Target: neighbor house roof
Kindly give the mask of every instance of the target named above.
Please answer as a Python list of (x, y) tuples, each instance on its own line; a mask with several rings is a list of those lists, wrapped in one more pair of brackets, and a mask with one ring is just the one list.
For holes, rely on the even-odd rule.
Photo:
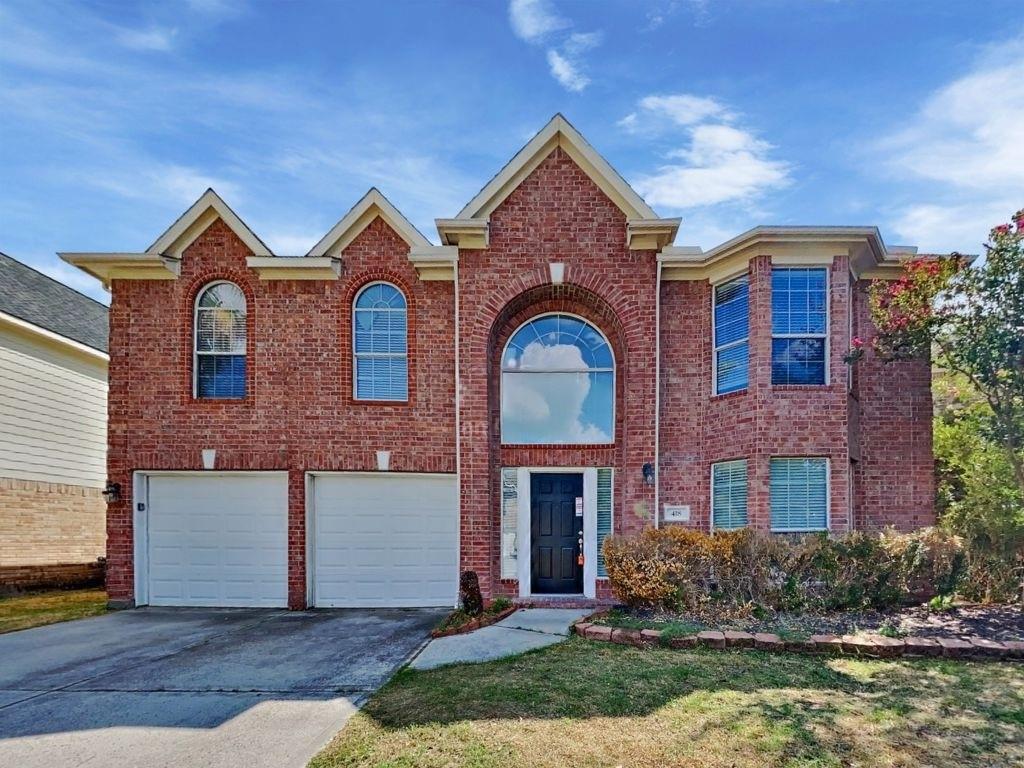
[(101, 304), (5, 254), (0, 253), (0, 312), (105, 353), (108, 351), (108, 308)]

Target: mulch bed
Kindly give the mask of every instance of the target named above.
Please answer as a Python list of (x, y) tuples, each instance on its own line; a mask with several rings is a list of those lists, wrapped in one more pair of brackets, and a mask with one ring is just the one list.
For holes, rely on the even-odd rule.
[(647, 622), (684, 622), (707, 630), (736, 630), (751, 633), (807, 634), (826, 634), (839, 635), (876, 632), (884, 626), (896, 629), (899, 635), (939, 638), (960, 638), (970, 636), (981, 636), (995, 641), (1024, 640), (1024, 608), (1019, 605), (990, 605), (962, 604), (941, 612), (930, 611), (925, 605), (908, 607), (890, 612), (866, 611), (852, 611), (823, 614), (779, 614), (761, 619), (751, 617), (716, 620), (685, 614), (667, 614), (650, 611), (622, 609), (619, 615)]
[(432, 630), (431, 637), (436, 639), (442, 637), (465, 633), (488, 626), (508, 617), (518, 609), (518, 605), (512, 605), (497, 612), (485, 612), (479, 617), (470, 619), (459, 624), (446, 626), (447, 618), (440, 628)]

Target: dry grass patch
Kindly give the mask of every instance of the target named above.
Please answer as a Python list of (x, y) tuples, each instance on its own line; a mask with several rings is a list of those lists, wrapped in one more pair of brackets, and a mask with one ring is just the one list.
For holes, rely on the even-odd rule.
[(915, 661), (894, 662), (741, 652), (643, 650), (576, 639), (516, 658), (476, 665), (460, 665), (423, 672), (406, 669), (384, 687), (311, 764), (313, 768), (360, 766), (436, 768), (446, 767), (647, 766), (896, 766), (955, 765), (961, 768), (1024, 765), (1024, 668), (1018, 665)]
[(4, 633), (33, 627), (103, 614), (107, 609), (107, 595), (103, 589), (83, 589), (81, 590), (58, 590), (6, 597), (0, 597), (0, 633)]

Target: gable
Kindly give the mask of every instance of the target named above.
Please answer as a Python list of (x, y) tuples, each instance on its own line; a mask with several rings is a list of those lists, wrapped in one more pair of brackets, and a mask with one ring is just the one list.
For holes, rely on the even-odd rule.
[(372, 187), (345, 215), (308, 253), (309, 257), (339, 256), (372, 222), (379, 218), (412, 249), (419, 248), (429, 248), (431, 244), (394, 206), (378, 189)]
[(273, 256), (272, 252), (220, 197), (213, 189), (207, 189), (201, 197), (187, 210), (147, 249), (145, 253), (180, 259), (184, 251), (215, 221), (219, 219), (240, 238), (255, 256)]

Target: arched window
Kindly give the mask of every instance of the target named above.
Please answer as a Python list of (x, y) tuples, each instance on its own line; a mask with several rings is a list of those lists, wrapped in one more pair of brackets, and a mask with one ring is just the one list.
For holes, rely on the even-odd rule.
[(194, 327), (194, 359), (193, 363), (194, 393), (197, 398), (244, 398), (246, 394), (246, 349), (247, 345), (246, 300), (240, 288), (233, 283), (219, 281), (207, 285), (199, 294), (196, 301)]
[(535, 317), (517, 330), (506, 345), (501, 362), (501, 441), (507, 444), (602, 444), (614, 441), (614, 357), (606, 338), (597, 328), (578, 317), (559, 313)]
[(353, 314), (354, 397), (361, 400), (407, 401), (408, 393), (407, 304), (404, 294), (390, 283), (376, 282), (365, 286), (355, 298)]

